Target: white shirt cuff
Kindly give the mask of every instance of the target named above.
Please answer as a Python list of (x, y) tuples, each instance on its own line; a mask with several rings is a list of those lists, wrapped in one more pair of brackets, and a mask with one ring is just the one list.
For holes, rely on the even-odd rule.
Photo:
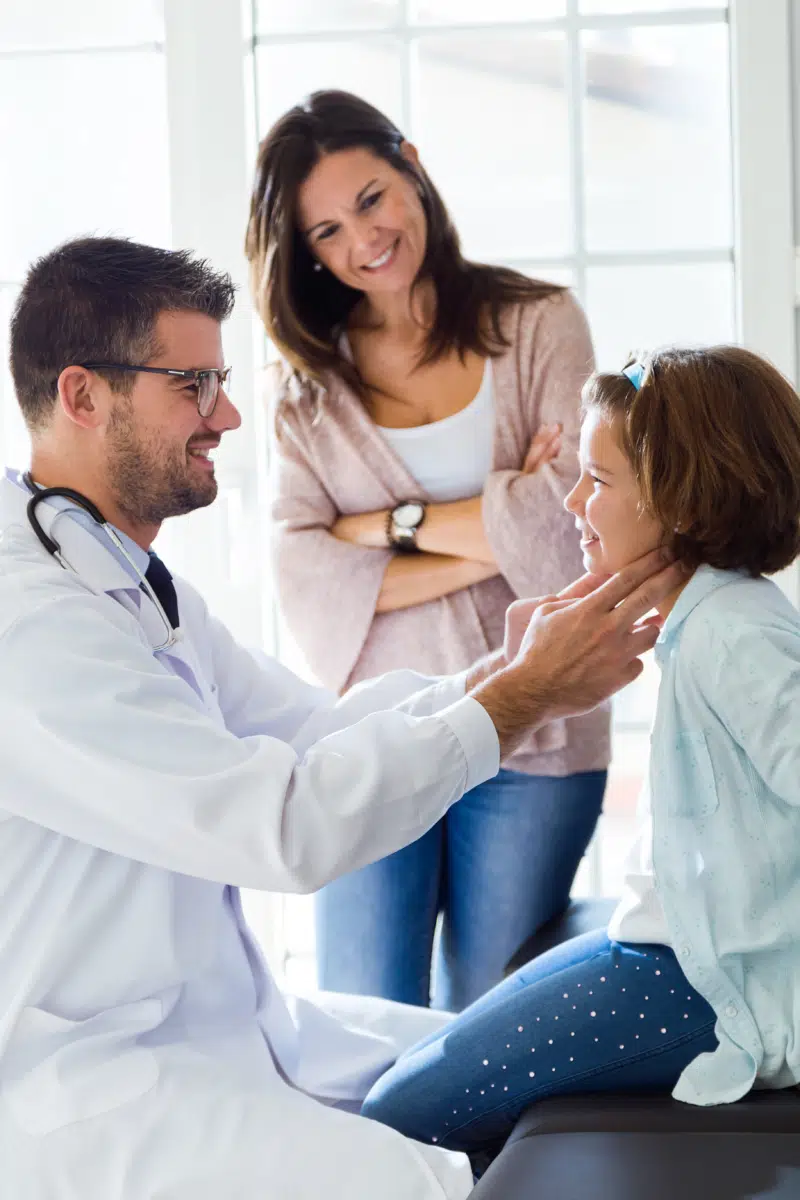
[(495, 776), (500, 768), (500, 749), (498, 736), (493, 722), (481, 704), (469, 695), (464, 697), (435, 714), (446, 722), (458, 740), (466, 759), (467, 771), (465, 792)]
[(459, 673), (441, 677), (436, 683), (433, 688), (436, 706), (432, 711), (438, 712), (462, 699), (466, 695), (468, 670)]

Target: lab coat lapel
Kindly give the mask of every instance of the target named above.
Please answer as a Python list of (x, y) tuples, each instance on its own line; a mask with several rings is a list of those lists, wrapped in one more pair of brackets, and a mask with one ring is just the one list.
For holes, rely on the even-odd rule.
[[(44, 500), (37, 505), (36, 515), (43, 531), (59, 545), (62, 558), (90, 591), (99, 595), (112, 592), (129, 592), (137, 609), (131, 609), (143, 630), (148, 644), (154, 648), (165, 642), (167, 631), (158, 611), (148, 596), (139, 589), (137, 581), (110, 549), (70, 516), (70, 510), (60, 510)], [(46, 556), (47, 552), (36, 539), (27, 516), (27, 508), (31, 495), (7, 478), (0, 481), (0, 527), (5, 537), (15, 530), (30, 542), (32, 552)]]
[[(59, 511), (45, 500), (36, 507), (36, 515), (44, 533), (57, 542), (64, 559), (91, 591), (99, 594), (109, 591), (136, 587), (128, 573), (111, 553), (78, 523), (70, 518), (68, 511)], [(14, 526), (20, 526), (34, 542), (35, 536), (27, 517), (27, 505), (31, 497), (8, 478), (0, 481), (0, 522), (4, 534)], [(42, 546), (41, 554), (47, 553)]]

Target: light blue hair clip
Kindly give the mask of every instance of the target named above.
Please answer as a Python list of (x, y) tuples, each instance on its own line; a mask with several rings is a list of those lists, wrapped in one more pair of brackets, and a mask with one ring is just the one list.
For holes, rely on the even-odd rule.
[(646, 371), (646, 366), (640, 362), (636, 362), (624, 368), (622, 373), (630, 380), (636, 390), (640, 390), (643, 378)]

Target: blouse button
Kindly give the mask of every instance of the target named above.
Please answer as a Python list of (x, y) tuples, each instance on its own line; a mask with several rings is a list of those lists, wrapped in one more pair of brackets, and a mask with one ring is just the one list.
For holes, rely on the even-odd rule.
[(690, 956), (691, 951), (689, 945), (685, 945), (680, 948), (680, 953), (681, 957), (686, 958)]
[(729, 1018), (735, 1018), (738, 1014), (738, 1010), (736, 1006), (729, 1004), (725, 1009), (725, 1015)]

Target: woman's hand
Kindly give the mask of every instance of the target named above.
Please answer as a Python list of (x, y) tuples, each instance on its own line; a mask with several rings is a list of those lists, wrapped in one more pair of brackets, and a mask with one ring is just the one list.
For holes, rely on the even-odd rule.
[(372, 512), (339, 516), (329, 531), (340, 540), (356, 545), (369, 548), (387, 548), (387, 518), (388, 514), (385, 509)]
[(558, 422), (548, 425), (542, 425), (533, 438), (522, 466), (522, 472), (528, 474), (533, 473), (542, 466), (557, 458), (561, 451), (563, 426)]

